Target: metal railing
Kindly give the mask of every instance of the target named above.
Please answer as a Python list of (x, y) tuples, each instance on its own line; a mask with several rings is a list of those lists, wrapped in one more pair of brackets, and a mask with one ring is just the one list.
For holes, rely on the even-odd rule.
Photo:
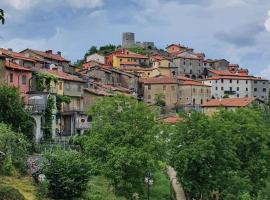
[(33, 114), (37, 113), (36, 114), (44, 112), (46, 108), (46, 105), (44, 104), (39, 104), (41, 105), (35, 104), (37, 105), (26, 105), (26, 110), (32, 114)]

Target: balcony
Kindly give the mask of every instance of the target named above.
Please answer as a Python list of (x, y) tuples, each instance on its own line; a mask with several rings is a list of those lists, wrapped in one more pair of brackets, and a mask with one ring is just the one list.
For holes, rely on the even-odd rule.
[(45, 104), (41, 105), (43, 104), (37, 105), (38, 104), (34, 105), (27, 105), (26, 108), (27, 111), (31, 113), (29, 114), (40, 114), (44, 112), (46, 108), (46, 105)]
[(65, 112), (83, 112), (84, 111), (80, 106), (70, 105), (64, 105), (62, 111)]

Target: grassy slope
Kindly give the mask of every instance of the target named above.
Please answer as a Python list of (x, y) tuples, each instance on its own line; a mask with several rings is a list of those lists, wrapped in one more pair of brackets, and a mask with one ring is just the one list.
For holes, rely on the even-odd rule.
[(31, 177), (24, 177), (18, 178), (12, 177), (8, 177), (4, 176), (6, 177), (0, 177), (1, 182), (2, 182), (7, 185), (11, 186), (19, 190), (20, 193), (24, 196), (26, 200), (36, 200), (35, 193), (36, 193), (36, 189), (32, 179)]

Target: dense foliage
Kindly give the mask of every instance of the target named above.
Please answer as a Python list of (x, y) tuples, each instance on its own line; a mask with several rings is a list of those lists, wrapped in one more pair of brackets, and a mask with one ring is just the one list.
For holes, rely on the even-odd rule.
[(3, 122), (12, 126), (13, 130), (16, 132), (21, 132), (26, 135), (31, 140), (33, 136), (32, 132), (33, 126), (33, 121), (30, 115), (30, 114), (25, 111), (23, 103), (18, 90), (17, 88), (4, 85), (0, 86), (0, 122)]
[(91, 158), (92, 164), (92, 168), (95, 172), (106, 176), (111, 182), (115, 189), (117, 194), (126, 196), (129, 200), (134, 193), (143, 194), (145, 186), (144, 179), (147, 172), (152, 172), (156, 165), (156, 161), (162, 158), (159, 153), (162, 149), (162, 146), (159, 146), (160, 142), (160, 132), (155, 120), (155, 115), (149, 107), (143, 103), (131, 98), (122, 96), (112, 97), (104, 98), (93, 107), (89, 113), (93, 118), (92, 127), (83, 143), (85, 153)]
[(45, 121), (43, 129), (44, 135), (44, 140), (50, 140), (52, 137), (52, 127), (53, 119), (53, 115), (55, 111), (56, 107), (55, 97), (53, 96), (49, 96), (47, 103), (47, 104), (44, 115)]
[(29, 145), (25, 138), (22, 134), (13, 132), (9, 126), (0, 122), (0, 174), (9, 175), (11, 175), (17, 167), (20, 171), (24, 170), (26, 157), (28, 152), (28, 149)]
[(198, 113), (194, 113), (183, 122), (178, 124), (175, 131), (171, 139), (171, 154), (170, 162), (178, 172), (178, 178), (182, 185), (188, 197), (198, 199), (214, 199), (214, 193), (221, 199), (230, 200), (247, 199), (249, 195), (252, 198), (256, 198), (260, 190), (264, 187), (270, 171), (270, 149), (269, 151), (270, 134), (268, 126), (264, 122), (259, 112), (252, 109), (242, 109), (235, 111), (223, 111), (210, 118)]
[(56, 98), (56, 107), (58, 111), (61, 111), (62, 104), (64, 103), (69, 104), (71, 101), (71, 97), (70, 96), (62, 95), (57, 95)]
[(90, 169), (88, 163), (80, 153), (72, 150), (67, 151), (61, 150), (57, 150), (51, 154), (45, 154), (46, 159), (44, 163), (44, 173), (49, 183), (49, 190), (53, 198), (60, 199), (72, 199), (73, 197), (77, 197), (81, 196), (84, 191), (86, 191), (90, 175)]
[(0, 20), (3, 25), (5, 22), (5, 17), (4, 12), (1, 8), (0, 11)]
[(35, 78), (36, 82), (37, 90), (39, 91), (43, 91), (50, 92), (52, 84), (55, 84), (56, 85), (58, 81), (58, 78), (50, 74), (41, 72), (34, 72), (33, 74)]
[(144, 55), (147, 55), (147, 51), (143, 48), (138, 46), (134, 46), (127, 48), (128, 50), (133, 52), (136, 53)]
[(0, 200), (25, 200), (25, 199), (21, 193), (16, 189), (10, 186), (0, 184)]

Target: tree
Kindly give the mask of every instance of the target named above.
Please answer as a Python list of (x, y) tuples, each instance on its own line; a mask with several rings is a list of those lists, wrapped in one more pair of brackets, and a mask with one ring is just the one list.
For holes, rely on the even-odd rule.
[(23, 103), (18, 90), (17, 88), (8, 86), (7, 85), (4, 85), (0, 86), (0, 122), (3, 122), (12, 126), (13, 130), (16, 132), (21, 132), (25, 135), (26, 135), (28, 139), (32, 139), (33, 135), (32, 133), (33, 125), (33, 121), (30, 115), (30, 114), (25, 111)]
[(162, 94), (156, 94), (155, 97), (155, 105), (162, 107), (166, 106), (165, 97), (165, 95), (161, 93)]
[(7, 175), (11, 175), (15, 169), (16, 168), (22, 171), (26, 170), (24, 169), (26, 157), (28, 153), (29, 143), (26, 141), (25, 136), (21, 135), (23, 134), (13, 132), (9, 126), (5, 124), (1, 123), (0, 124), (0, 173), (3, 174)]
[(90, 178), (90, 169), (87, 161), (81, 153), (74, 151), (70, 150), (66, 151), (60, 149), (50, 154), (46, 154), (45, 157), (46, 158), (43, 165), (43, 171), (45, 175), (49, 182), (49, 190), (53, 198), (60, 199), (72, 199), (75, 197), (80, 197), (87, 188), (87, 184)]
[(116, 46), (111, 44), (110, 44), (108, 45), (102, 46), (99, 48), (98, 53), (102, 55), (106, 55), (113, 52), (114, 50), (115, 52)]
[(88, 56), (98, 52), (98, 50), (96, 46), (92, 46), (85, 54), (84, 57), (85, 62), (87, 57)]
[(170, 163), (174, 166), (178, 173), (178, 177), (186, 192), (190, 198), (200, 199), (202, 196), (205, 200), (210, 197), (215, 190), (221, 199), (227, 200), (232, 199), (246, 199), (248, 194), (253, 198), (257, 197), (258, 192), (263, 188), (268, 177), (270, 170), (269, 129), (259, 113), (253, 109), (240, 109), (236, 111), (228, 111), (224, 110), (210, 118), (196, 113), (193, 114), (183, 122), (177, 125), (177, 130), (172, 137), (171, 148), (171, 158)]
[(0, 20), (3, 25), (5, 22), (5, 17), (4, 12), (1, 8), (0, 11)]
[(85, 139), (84, 138), (83, 148), (86, 154), (88, 154), (91, 159), (92, 167), (96, 172), (106, 176), (114, 187), (117, 194), (125, 196), (129, 199), (131, 199), (133, 193), (143, 194), (145, 186), (144, 180), (146, 173), (154, 171), (157, 159), (162, 159), (160, 152), (158, 151), (162, 151), (162, 147), (159, 147), (160, 130), (156, 125), (155, 118), (155, 113), (145, 104), (129, 97), (119, 96), (114, 97), (107, 97), (102, 99), (93, 107), (91, 109), (88, 114), (93, 117), (93, 121), (91, 129)]
[(136, 46), (132, 46), (132, 47), (127, 48), (128, 50), (133, 52), (136, 53), (144, 55), (147, 55), (147, 53), (145, 49), (141, 47)]

